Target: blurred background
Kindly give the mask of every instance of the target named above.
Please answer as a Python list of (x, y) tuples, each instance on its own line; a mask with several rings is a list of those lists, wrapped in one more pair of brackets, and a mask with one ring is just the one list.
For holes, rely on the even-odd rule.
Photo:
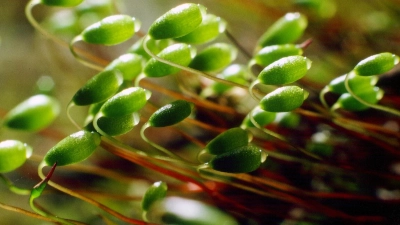
[[(313, 64), (306, 78), (311, 90), (317, 92), (332, 79), (351, 70), (354, 65), (362, 59), (370, 55), (387, 51), (400, 55), (400, 2), (396, 0), (370, 0), (366, 1), (346, 0), (285, 0), (279, 1), (257, 0), (198, 0), (193, 2), (206, 6), (209, 12), (219, 16), (227, 21), (227, 29), (236, 40), (247, 52), (252, 53), (259, 37), (276, 20), (288, 12), (302, 12), (308, 19), (308, 28), (299, 43), (312, 37), (313, 42), (303, 54), (312, 60)], [(0, 117), (18, 103), (41, 90), (47, 90), (59, 99), (64, 109), (73, 95), (82, 84), (97, 72), (83, 66), (74, 59), (67, 48), (54, 43), (38, 32), (29, 24), (24, 12), (27, 1), (2, 0), (0, 4), (0, 91)], [(33, 8), (33, 15), (42, 24), (45, 29), (64, 40), (69, 41), (88, 25), (108, 15), (118, 12), (131, 15), (142, 22), (141, 33), (145, 33), (152, 22), (169, 9), (187, 1), (173, 0), (128, 0), (111, 2), (107, 0), (86, 0), (77, 15), (73, 16), (72, 10), (54, 7), (38, 6)], [(23, 132), (0, 130), (0, 139), (19, 139), (33, 146), (36, 154), (42, 155), (55, 143), (54, 139)], [(22, 169), (7, 175), (17, 185), (28, 188), (38, 182), (35, 166), (37, 162), (28, 162)], [(95, 54), (107, 62), (121, 55), (139, 38), (135, 36), (132, 40), (114, 47), (100, 47), (92, 50)], [(0, 209), (0, 224), (46, 224), (15, 213)], [(29, 209), (27, 198), (12, 194), (0, 183), (0, 202)], [(52, 133), (60, 138), (77, 130), (67, 119), (65, 109), (51, 128), (56, 132)], [(388, 85), (387, 92), (396, 94), (400, 92), (398, 80), (397, 70), (388, 76), (387, 83), (383, 78), (380, 85)], [(84, 118), (85, 108), (75, 108), (72, 116), (81, 122)], [(98, 4), (100, 9), (95, 13), (85, 11), (85, 6)], [(245, 64), (245, 57), (241, 53), (236, 62)], [(75, 209), (77, 213), (80, 207), (89, 207), (78, 205)], [(101, 8), (102, 3), (107, 6)], [(53, 201), (54, 205), (60, 204)]]

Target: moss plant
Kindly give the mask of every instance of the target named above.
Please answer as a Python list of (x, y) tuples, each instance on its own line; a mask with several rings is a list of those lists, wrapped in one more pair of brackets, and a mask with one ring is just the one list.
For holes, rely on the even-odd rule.
[[(205, 1), (178, 3), (168, 8), (160, 1), (134, 1), (31, 0), (25, 8), (26, 16), (35, 29), (50, 40), (39, 38), (29, 43), (42, 46), (23, 50), (27, 55), (19, 66), (22, 74), (32, 71), (52, 71), (53, 75), (40, 75), (47, 78), (49, 82), (28, 83), (33, 79), (15, 80), (23, 87), (9, 94), (13, 73), (6, 73), (6, 80), (1, 77), (0, 116), (0, 185), (3, 196), (0, 200), (0, 218), (4, 224), (44, 224), (183, 224), (187, 225), (242, 224), (395, 224), (399, 221), (400, 159), (399, 48), (396, 30), (400, 24), (399, 7), (394, 0), (345, 2), (310, 0), (275, 1)], [(1, 51), (14, 45), (8, 43), (13, 39), (2, 35)], [(40, 49), (36, 63), (28, 63), (32, 49)], [(25, 199), (17, 208), (15, 199)], [(32, 87), (28, 98), (26, 85)], [(30, 32), (23, 40), (35, 36)]]

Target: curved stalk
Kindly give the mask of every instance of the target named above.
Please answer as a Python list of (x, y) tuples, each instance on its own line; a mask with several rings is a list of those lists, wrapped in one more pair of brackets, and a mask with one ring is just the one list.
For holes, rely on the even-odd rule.
[(87, 61), (80, 56), (79, 56), (75, 50), (73, 45), (77, 42), (81, 41), (83, 36), (79, 35), (72, 39), (69, 45), (69, 48), (71, 52), (77, 61), (84, 65), (85, 66), (98, 71), (102, 71), (104, 69), (103, 67)]
[(249, 88), (245, 85), (238, 84), (230, 81), (219, 78), (203, 72), (184, 66), (177, 64), (167, 60), (161, 58), (156, 55), (150, 51), (147, 45), (148, 40), (150, 40), (150, 38), (148, 35), (144, 38), (143, 43), (143, 45), (144, 49), (147, 53), (158, 61), (178, 68), (185, 71), (202, 76), (215, 81), (218, 82), (229, 85), (238, 87), (243, 89), (247, 89)]
[[(62, 192), (71, 196), (79, 199), (97, 207), (119, 219), (130, 224), (141, 225), (146, 225), (147, 223), (143, 221), (127, 217), (102, 204), (92, 199), (75, 192), (56, 183), (48, 180), (48, 184), (54, 188)], [(39, 176), (43, 179), (45, 179), (45, 177), (42, 170), (45, 165), (43, 163), (40, 167), (39, 165), (38, 172)]]
[(363, 104), (369, 107), (395, 115), (400, 117), (400, 111), (389, 107), (383, 106), (376, 104), (372, 104), (365, 101), (356, 95), (351, 89), (349, 83), (349, 74), (352, 72), (348, 73), (347, 73), (345, 77), (345, 85), (346, 89), (352, 97), (353, 97), (358, 101)]

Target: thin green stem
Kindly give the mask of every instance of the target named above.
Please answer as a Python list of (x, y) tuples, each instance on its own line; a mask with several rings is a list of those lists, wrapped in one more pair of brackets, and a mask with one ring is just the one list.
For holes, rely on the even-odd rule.
[[(143, 221), (127, 217), (102, 204), (92, 199), (75, 192), (56, 183), (48, 180), (48, 184), (54, 188), (64, 193), (81, 200), (86, 202), (97, 207), (119, 219), (130, 224), (141, 225), (146, 225), (147, 223)], [(45, 177), (42, 170), (45, 165), (43, 162), (40, 167), (39, 165), (38, 172), (39, 176), (43, 179), (45, 179)]]
[(319, 95), (319, 98), (323, 106), (327, 109), (329, 109), (329, 105), (327, 103), (325, 99), (325, 93), (326, 95), (329, 91), (329, 87), (327, 86), (325, 86), (321, 91)]
[[(37, 219), (41, 220), (55, 223), (59, 221), (47, 217), (39, 214), (28, 211), (24, 209), (8, 205), (4, 204), (5, 203), (0, 203), (0, 208), (13, 212), (19, 213), (23, 215), (24, 215)], [(84, 224), (82, 223), (76, 223), (79, 224)]]
[(60, 39), (52, 34), (48, 32), (44, 29), (40, 25), (33, 16), (32, 13), (32, 9), (37, 5), (41, 4), (41, 0), (32, 0), (26, 5), (25, 9), (25, 13), (26, 17), (32, 26), (36, 29), (46, 37), (50, 39), (58, 44), (63, 45), (65, 45), (64, 41)]
[(184, 159), (174, 153), (163, 147), (151, 141), (146, 137), (145, 133), (144, 133), (147, 128), (151, 126), (150, 125), (149, 123), (145, 123), (142, 127), (140, 131), (141, 138), (146, 142), (158, 150), (162, 152), (172, 158), (181, 160), (185, 161)]
[(260, 83), (259, 82), (258, 80), (254, 80), (249, 87), (248, 90), (252, 98), (258, 102), (261, 100), (261, 99), (256, 96), (253, 91), (255, 86)]
[(250, 112), (250, 116), (249, 117), (251, 122), (259, 129), (265, 133), (286, 143), (288, 144), (297, 150), (301, 152), (306, 155), (318, 160), (323, 160), (320, 157), (308, 151), (307, 150), (294, 145), (289, 141), (285, 138), (279, 134), (270, 130), (266, 129), (259, 124), (254, 118), (253, 116), (254, 110)]
[(372, 104), (365, 101), (355, 94), (351, 89), (349, 83), (349, 74), (352, 73), (352, 72), (348, 73), (347, 72), (345, 79), (345, 85), (346, 89), (349, 93), (353, 97), (358, 101), (363, 104), (369, 107), (395, 115), (400, 117), (400, 111), (392, 108), (375, 104)]
[(77, 61), (79, 62), (85, 66), (98, 71), (102, 71), (104, 69), (103, 67), (87, 61), (77, 54), (74, 47), (74, 44), (82, 40), (83, 40), (81, 35), (79, 35), (72, 39), (69, 45), (69, 48), (71, 52)]
[[(62, 224), (69, 225), (73, 225), (75, 224), (63, 218), (58, 217), (46, 212), (39, 208), (35, 206), (34, 200), (39, 197), (40, 197), (43, 191), (51, 177), (55, 169), (56, 165), (55, 163), (47, 176), (41, 176), (42, 180), (40, 183), (39, 183), (32, 189), (31, 194), (29, 200), (30, 207), (37, 213), (42, 216), (50, 218)], [(42, 172), (42, 168), (47, 165), (43, 162), (39, 165), (38, 169)]]
[(219, 78), (214, 76), (197, 70), (184, 66), (177, 64), (167, 60), (161, 58), (151, 52), (147, 46), (147, 42), (151, 39), (148, 35), (144, 38), (143, 43), (143, 45), (144, 49), (147, 53), (158, 61), (175, 67), (188, 72), (202, 76), (215, 81), (218, 82), (232, 86), (235, 86), (243, 89), (247, 89), (249, 88), (245, 85), (238, 84), (224, 79)]
[(70, 113), (71, 108), (76, 105), (71, 101), (68, 105), (67, 108), (67, 116), (70, 121), (78, 130), (82, 130), (81, 126), (77, 124), (77, 123), (72, 117)]
[(11, 191), (16, 194), (23, 195), (28, 195), (30, 194), (30, 190), (26, 189), (20, 188), (16, 186), (6, 177), (2, 174), (0, 172), (0, 180), (2, 180), (6, 185), (9, 189)]

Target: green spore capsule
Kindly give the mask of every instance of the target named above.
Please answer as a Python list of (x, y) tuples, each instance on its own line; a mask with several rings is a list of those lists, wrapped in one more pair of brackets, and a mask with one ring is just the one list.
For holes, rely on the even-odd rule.
[(9, 128), (28, 131), (35, 132), (43, 129), (50, 125), (56, 118), (59, 114), (60, 110), (59, 102), (54, 98), (47, 95), (40, 94), (31, 97), (22, 102), (8, 112), (3, 121), (3, 125)]
[(73, 7), (78, 5), (82, 3), (84, 1), (82, 0), (40, 0), (41, 4), (49, 6), (69, 7)]
[(224, 68), (229, 65), (232, 61), (236, 59), (237, 55), (237, 49), (231, 45), (224, 43), (216, 43), (207, 47), (195, 56), (189, 65), (189, 67), (202, 71), (208, 72), (212, 72), (220, 70)]
[[(377, 82), (379, 77), (375, 76), (369, 76), (365, 77), (361, 76), (357, 76), (353, 73), (350, 73), (349, 76), (348, 80), (350, 88), (354, 93), (357, 93), (365, 91), (365, 89), (369, 89), (374, 86)], [(346, 74), (333, 79), (328, 85), (329, 91), (330, 91), (334, 93), (339, 94), (347, 93), (348, 91), (346, 90), (345, 83)]]
[(128, 53), (120, 56), (116, 59), (111, 62), (105, 69), (106, 70), (116, 70), (120, 71), (122, 75), (124, 80), (128, 80), (130, 81), (137, 77), (142, 71), (142, 69), (144, 62), (143, 57), (137, 54), (132, 53)]
[(118, 71), (114, 70), (106, 70), (99, 73), (87, 81), (85, 85), (76, 92), (72, 99), (72, 102), (77, 105), (88, 105), (104, 101), (109, 98), (117, 92), (120, 86), (123, 82), (123, 77)]
[(79, 131), (68, 136), (59, 142), (47, 152), (47, 153), (44, 157), (44, 161), (47, 166), (52, 166), (56, 161), (58, 166), (62, 166), (77, 163), (84, 160), (90, 156), (99, 145), (101, 140), (99, 134), (95, 132), (83, 131)]
[(135, 24), (137, 21), (133, 18), (127, 15), (114, 15), (107, 17), (98, 22), (91, 25), (81, 32), (82, 40), (88, 43), (105, 45), (109, 46), (119, 44), (127, 40), (133, 36), (135, 32)]
[(288, 13), (278, 20), (272, 25), (269, 28), (261, 37), (258, 42), (258, 46), (264, 47), (270, 45), (285, 44), (292, 43), (299, 39), (303, 34), (308, 22), (305, 16), (304, 16), (299, 13)]
[(150, 207), (147, 214), (147, 218), (153, 223), (160, 224), (173, 224), (196, 225), (239, 225), (239, 223), (230, 215), (225, 212), (220, 210), (216, 207), (206, 204), (200, 201), (178, 197), (167, 197), (159, 201), (158, 201)]
[[(348, 93), (343, 93), (339, 98), (336, 103), (332, 106), (333, 109), (340, 108), (350, 111), (362, 111), (368, 109), (369, 107), (363, 104), (356, 99), (350, 94)], [(383, 96), (384, 94), (382, 90), (377, 87), (373, 87), (368, 90), (363, 91), (365, 92), (357, 93), (357, 96), (368, 103), (372, 104), (376, 104)]]
[(156, 20), (150, 27), (148, 32), (151, 38), (156, 39), (162, 39), (175, 38), (183, 36), (191, 32), (195, 29), (201, 24), (202, 20), (202, 10), (200, 5), (191, 3), (185, 3), (174, 8), (170, 10)]
[[(217, 77), (225, 80), (233, 82), (238, 84), (245, 85), (248, 83), (247, 78), (249, 75), (246, 66), (238, 64), (232, 64), (224, 69), (222, 72), (217, 75)], [(232, 88), (232, 85), (229, 85), (218, 82), (214, 82), (209, 88), (205, 89), (204, 88), (204, 92), (211, 92), (211, 94), (214, 94), (219, 95)]]
[(162, 107), (155, 112), (151, 115), (148, 121), (148, 124), (153, 127), (161, 127), (170, 126), (175, 124), (183, 120), (188, 117), (191, 113), (192, 112), (193, 104), (188, 102), (184, 100), (176, 100)]
[(190, 44), (203, 44), (211, 41), (218, 37), (219, 34), (225, 31), (226, 26), (226, 22), (219, 17), (216, 16), (211, 14), (206, 14), (203, 18), (202, 22), (196, 29), (189, 33), (181, 37), (177, 38), (175, 38), (176, 41), (185, 43)]
[(268, 66), (263, 69), (260, 73), (258, 77), (259, 82), (263, 84), (270, 85), (281, 85), (288, 84), (294, 82), (303, 77), (311, 66), (311, 61), (305, 57), (301, 56), (289, 56), (280, 59), (274, 62)]
[(261, 151), (258, 147), (247, 145), (249, 146), (243, 146), (235, 150), (218, 155), (211, 160), (209, 164), (211, 168), (218, 171), (230, 173), (244, 173), (251, 172), (257, 169), (261, 165), (262, 157)]
[(164, 198), (165, 198), (167, 191), (168, 187), (166, 183), (161, 181), (157, 181), (159, 182), (155, 182), (152, 186), (149, 187), (145, 193), (141, 203), (142, 209), (144, 211), (148, 211), (151, 205), (152, 205), (156, 202)]
[(217, 155), (229, 152), (240, 147), (248, 145), (249, 141), (249, 133), (245, 130), (238, 127), (234, 128), (232, 128), (223, 132), (213, 139), (207, 144), (205, 149), (211, 154)]
[(256, 54), (254, 58), (257, 64), (263, 66), (267, 66), (276, 61), (284, 57), (298, 55), (302, 55), (303, 51), (301, 48), (293, 44), (286, 44), (282, 45), (275, 45), (267, 46), (263, 48)]
[(385, 73), (392, 69), (399, 61), (399, 57), (398, 56), (388, 52), (384, 52), (379, 54), (373, 55), (361, 61), (355, 66), (353, 71), (358, 75), (362, 76), (366, 76), (377, 75)]
[[(152, 53), (157, 54), (170, 45), (172, 41), (169, 39), (156, 40), (154, 39), (148, 39), (147, 43), (146, 44), (148, 48)], [(145, 37), (141, 38), (137, 41), (129, 48), (128, 52), (130, 53), (134, 53), (141, 56), (145, 59), (148, 60), (152, 58), (145, 50), (143, 46), (143, 42), (144, 38)]]
[(275, 120), (276, 116), (276, 114), (275, 112), (271, 112), (265, 111), (257, 107), (258, 108), (256, 108), (246, 116), (241, 125), (247, 128), (248, 127), (255, 127), (255, 126), (250, 119), (250, 116), (253, 116), (253, 119), (262, 127), (263, 127), (271, 123)]
[(131, 87), (123, 90), (113, 96), (104, 103), (101, 108), (100, 111), (104, 116), (109, 117), (115, 117), (127, 115), (137, 111), (144, 107), (151, 95), (151, 92), (147, 90), (140, 87)]
[[(161, 58), (180, 65), (184, 66), (188, 66), (192, 59), (192, 48), (186, 44), (179, 43), (170, 46), (161, 51), (157, 56)], [(175, 67), (156, 60), (155, 58), (151, 58), (146, 64), (144, 68), (144, 74), (148, 77), (161, 77), (176, 73), (180, 71), (180, 69)]]
[(27, 158), (29, 158), (32, 152), (32, 151), (31, 147), (17, 140), (6, 140), (1, 142), (0, 143), (0, 173), (4, 173), (12, 171), (18, 168), (24, 164)]
[[(110, 136), (116, 136), (125, 134), (132, 130), (135, 126), (139, 123), (140, 119), (138, 114), (134, 113), (135, 114), (123, 115), (125, 116), (111, 117), (101, 117), (97, 119), (97, 125), (101, 130), (103, 132)], [(90, 130), (95, 130), (95, 129), (91, 124), (90, 126)]]
[(262, 98), (259, 104), (260, 108), (266, 111), (273, 112), (287, 112), (296, 109), (302, 105), (305, 98), (308, 97), (308, 93), (301, 88), (296, 86), (287, 86), (278, 88), (268, 94)]

